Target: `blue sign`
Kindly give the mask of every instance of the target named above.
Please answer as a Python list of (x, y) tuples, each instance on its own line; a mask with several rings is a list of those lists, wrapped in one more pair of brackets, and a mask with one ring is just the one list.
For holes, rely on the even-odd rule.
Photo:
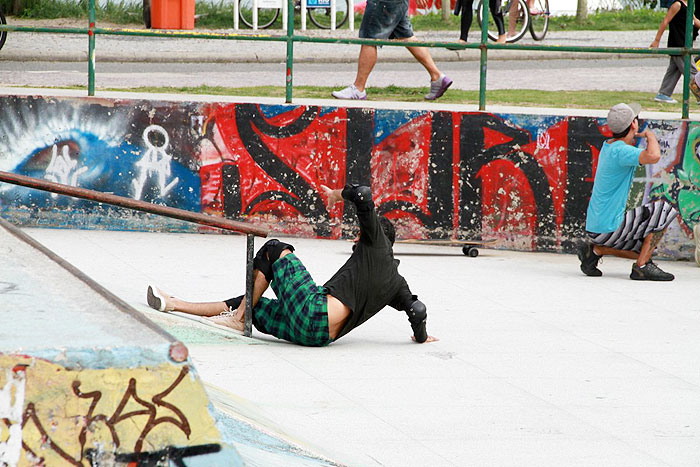
[(307, 7), (310, 8), (330, 8), (331, 6), (330, 0), (307, 0)]

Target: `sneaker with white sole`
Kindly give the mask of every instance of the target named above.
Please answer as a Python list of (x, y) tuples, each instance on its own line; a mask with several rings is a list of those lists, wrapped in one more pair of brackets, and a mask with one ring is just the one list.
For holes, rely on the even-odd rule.
[(450, 78), (443, 74), (435, 81), (431, 81), (430, 88), (430, 93), (423, 97), (427, 100), (435, 100), (442, 96), (447, 89), (451, 86), (453, 82)]
[(351, 85), (341, 90), (332, 92), (332, 96), (337, 99), (363, 100), (365, 100), (367, 95), (365, 91), (359, 91), (355, 85), (351, 83)]
[(678, 102), (678, 101), (669, 96), (659, 93), (654, 98), (655, 101), (663, 103), (674, 104)]
[(150, 307), (156, 310), (163, 312), (169, 311), (173, 311), (172, 306), (168, 306), (166, 294), (162, 291), (156, 287), (149, 285), (147, 289), (147, 302)]

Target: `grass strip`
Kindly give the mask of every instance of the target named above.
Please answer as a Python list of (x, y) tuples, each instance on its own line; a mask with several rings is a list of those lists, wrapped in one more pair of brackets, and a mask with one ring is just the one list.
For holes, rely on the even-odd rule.
[[(675, 104), (658, 103), (653, 100), (654, 93), (627, 91), (550, 91), (519, 89), (487, 90), (487, 106), (494, 105), (571, 109), (595, 109), (606, 110), (620, 102), (639, 102), (645, 111), (657, 111), (682, 112), (681, 94), (673, 95), (679, 102)], [(285, 98), (285, 88), (281, 86), (229, 87), (203, 85), (195, 87), (158, 87), (118, 88), (98, 88), (98, 91), (111, 91), (158, 94), (178, 94), (234, 96), (251, 97), (261, 96), (279, 98)], [(425, 102), (423, 96), (429, 92), (428, 87), (409, 87), (389, 86), (367, 88), (368, 98), (372, 101), (405, 102)], [(479, 91), (468, 91), (451, 89), (440, 98), (440, 103), (478, 105)], [(310, 86), (295, 86), (293, 90), (293, 98), (315, 99), (332, 99), (331, 92), (338, 88)], [(88, 90), (85, 86), (60, 87), (60, 89)], [(698, 105), (691, 96), (691, 112), (696, 111)], [(337, 100), (338, 104), (342, 105), (343, 100)]]

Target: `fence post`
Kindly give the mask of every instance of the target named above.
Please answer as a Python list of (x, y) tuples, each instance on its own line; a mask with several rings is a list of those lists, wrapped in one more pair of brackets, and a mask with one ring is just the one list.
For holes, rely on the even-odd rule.
[(687, 5), (686, 26), (683, 59), (684, 64), (683, 81), (682, 119), (689, 119), (689, 85), (690, 79), (694, 79), (690, 74), (691, 53), (688, 51), (692, 46), (692, 35), (694, 11), (694, 1), (688, 1)]
[(89, 0), (89, 29), (88, 34), (89, 40), (88, 49), (88, 96), (95, 96), (95, 36), (94, 31), (96, 19), (95, 4), (95, 0)]
[[(294, 19), (295, 15), (294, 4), (294, 0), (281, 0), (283, 1), (287, 1), (289, 13), (287, 20), (287, 38), (286, 45), (287, 43), (286, 60), (286, 79), (285, 83), (286, 89), (286, 96), (285, 103), (292, 103), (293, 79), (293, 55), (294, 41), (293, 37), (294, 33)], [(302, 24), (304, 24), (305, 13), (304, 13), (306, 0), (302, 0)]]
[(487, 52), (488, 30), (488, 0), (482, 0), (481, 6), (482, 8), (482, 22), (480, 52), (480, 76), (479, 99), (479, 110), (481, 111), (485, 110), (486, 102), (486, 85), (487, 63)]
[(233, 12), (234, 30), (239, 30), (240, 15), (239, 4), (239, 0), (233, 0), (233, 7), (234, 11)]

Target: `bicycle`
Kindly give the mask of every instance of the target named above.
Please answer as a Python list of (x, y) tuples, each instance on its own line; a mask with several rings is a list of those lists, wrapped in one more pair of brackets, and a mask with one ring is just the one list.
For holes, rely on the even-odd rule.
[[(312, 23), (321, 29), (331, 29), (331, 13), (330, 0), (307, 0), (307, 14)], [(281, 11), (280, 7), (262, 7), (258, 6), (258, 29), (266, 29), (273, 25), (279, 16)], [(253, 28), (253, 0), (239, 0), (239, 16), (242, 22), (248, 27)], [(348, 21), (349, 4), (349, 0), (338, 0), (336, 4), (336, 29), (341, 27)], [(301, 11), (301, 0), (295, 0), (295, 11)], [(264, 4), (265, 0), (258, 0), (260, 4)]]
[[(531, 35), (534, 40), (539, 41), (543, 40), (547, 34), (550, 13), (548, 0), (531, 0), (528, 2), (525, 0), (509, 0), (501, 5), (501, 11), (503, 15), (506, 29), (506, 43), (514, 43), (521, 39), (529, 29)], [(489, 13), (488, 32), (488, 37), (494, 41), (498, 39), (498, 32), (494, 22)], [(480, 28), (482, 24), (482, 4), (481, 0), (477, 4), (477, 20)], [(532, 7), (527, 6), (531, 1)]]
[[(0, 48), (1, 50), (4, 45), (7, 37), (7, 31), (0, 31)], [(6, 20), (4, 15), (3, 14), (1, 10), (0, 12), (0, 25), (4, 25), (6, 24)]]

